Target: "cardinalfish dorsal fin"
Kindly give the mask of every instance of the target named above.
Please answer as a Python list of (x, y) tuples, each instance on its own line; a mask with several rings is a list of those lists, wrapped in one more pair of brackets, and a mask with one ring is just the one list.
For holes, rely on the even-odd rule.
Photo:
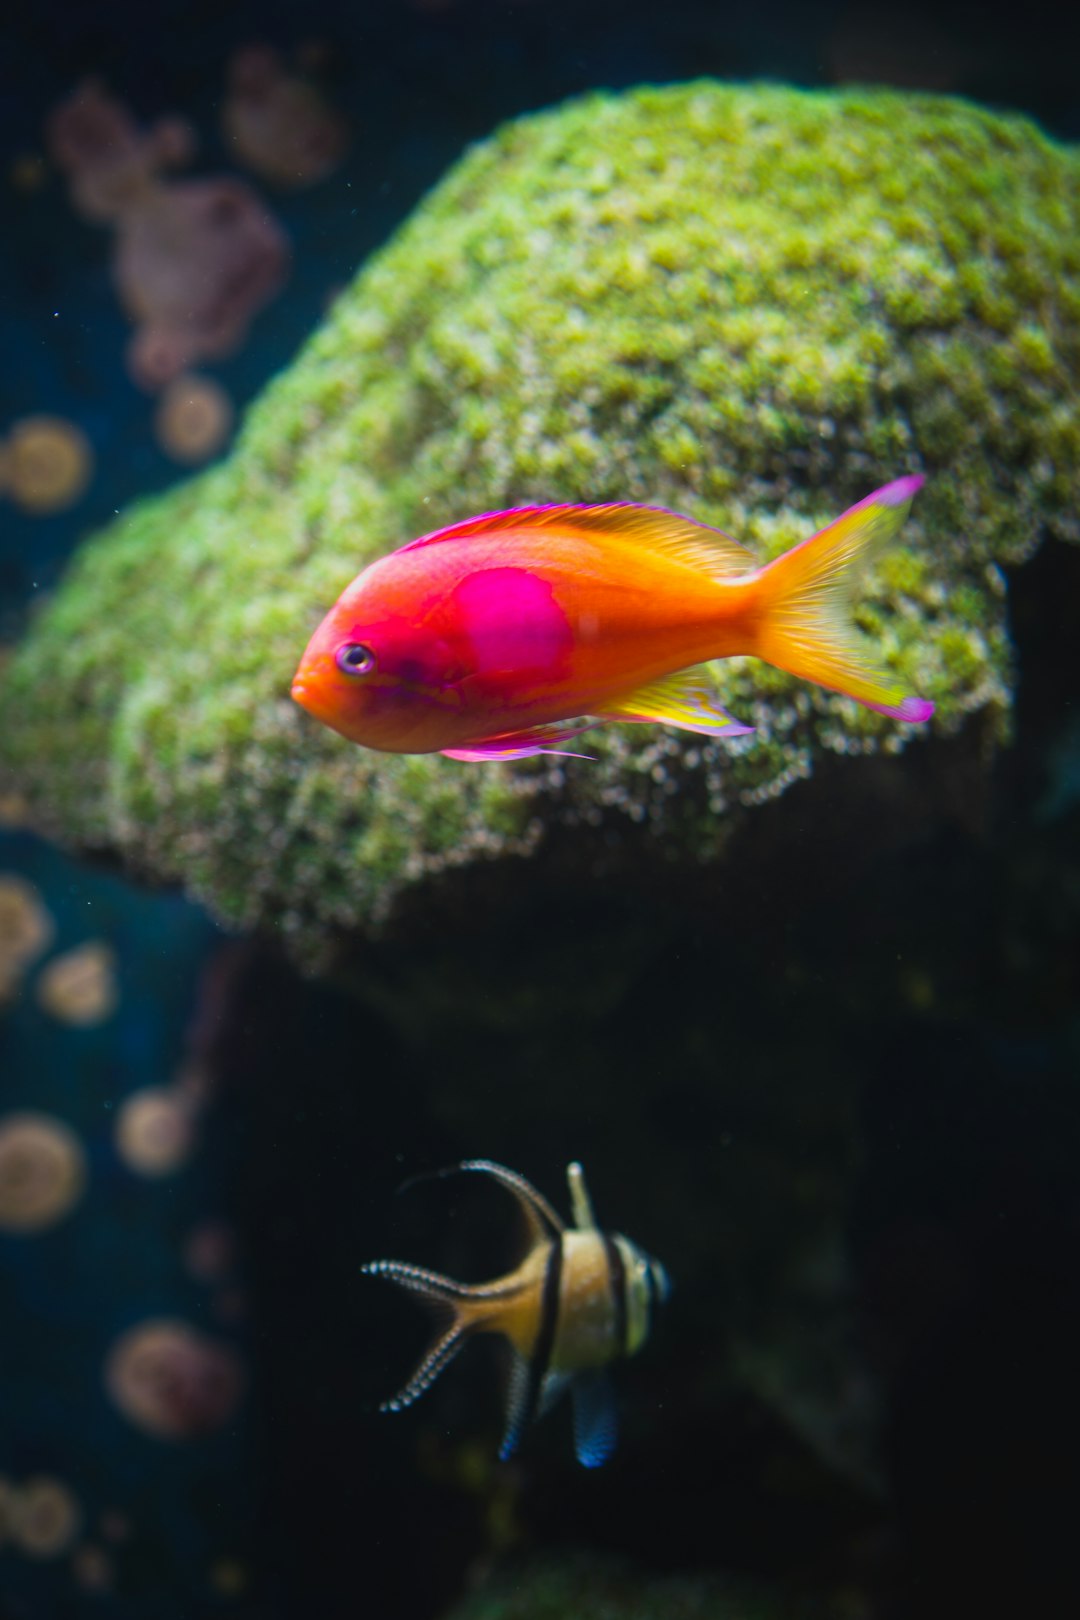
[(754, 571), (759, 565), (753, 554), (726, 533), (663, 508), (629, 503), (609, 503), (598, 505), (557, 504), (516, 508), (481, 515), (427, 534), (398, 549), (403, 551), (480, 535), (560, 527), (581, 534), (591, 534), (630, 541), (652, 551), (662, 551), (684, 565), (717, 578), (739, 576)]
[(565, 1229), (565, 1224), (549, 1202), (522, 1175), (492, 1161), (484, 1160), (462, 1161), (433, 1171), (420, 1172), (411, 1176), (399, 1186), (398, 1192), (402, 1193), (423, 1182), (445, 1179), (457, 1174), (477, 1172), (488, 1175), (502, 1184), (513, 1194), (523, 1212), (531, 1239), (534, 1243), (549, 1239)]
[(567, 1178), (570, 1194), (572, 1211), (575, 1228), (579, 1230), (596, 1230), (597, 1226), (585, 1180), (583, 1166), (575, 1160), (567, 1166)]
[(471, 1333), (481, 1330), (504, 1303), (521, 1291), (518, 1285), (508, 1285), (498, 1282), (486, 1285), (465, 1285), (432, 1271), (397, 1261), (379, 1260), (361, 1266), (362, 1274), (384, 1277), (419, 1298), (440, 1320), (441, 1331), (404, 1386), (380, 1405), (380, 1412), (396, 1412), (405, 1409), (424, 1393), (459, 1352)]
[(465, 1161), (449, 1168), (440, 1174), (476, 1172), (488, 1175), (507, 1188), (516, 1199), (524, 1215), (533, 1244), (548, 1241), (565, 1231), (565, 1224), (553, 1207), (522, 1175), (492, 1161), (484, 1160)]

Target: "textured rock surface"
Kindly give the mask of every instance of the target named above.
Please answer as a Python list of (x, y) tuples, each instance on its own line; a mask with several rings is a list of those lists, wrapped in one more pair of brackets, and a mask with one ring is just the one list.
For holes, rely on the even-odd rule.
[(685, 509), (773, 555), (887, 478), (918, 468), (930, 474), (904, 541), (867, 584), (861, 622), (916, 689), (938, 701), (937, 729), (949, 734), (980, 709), (998, 731), (1008, 708), (1010, 673), (1002, 565), (1023, 560), (1046, 534), (1075, 539), (1080, 479), (1080, 162), (1028, 124), (944, 99), (870, 92), (827, 94), (703, 83), (586, 100), (508, 126), (468, 155), (354, 283), (297, 361), (251, 411), (237, 451), (225, 466), (131, 510), (86, 549), (0, 676), (2, 785), (26, 795), (38, 825), (71, 845), (117, 851), (134, 869), (184, 883), (230, 922), (274, 924), (310, 955), (336, 930), (369, 930), (391, 917), (404, 891), (441, 869), (534, 850), (558, 824), (601, 823), (700, 860), (717, 854), (743, 811), (811, 773), (824, 754), (901, 748), (905, 735), (880, 717), (748, 661), (718, 670), (729, 707), (760, 729), (737, 753), (656, 728), (607, 729), (590, 746), (600, 759), (471, 769), (435, 757), (391, 758), (361, 752), (318, 726), (290, 704), (287, 684), (311, 628), (360, 564), (405, 539), (472, 511), (535, 500), (634, 498)]
[(802, 1605), (789, 1594), (772, 1592), (710, 1576), (650, 1579), (625, 1565), (579, 1557), (556, 1562), (527, 1564), (515, 1573), (504, 1575), (453, 1609), (447, 1620), (800, 1620), (823, 1611)]

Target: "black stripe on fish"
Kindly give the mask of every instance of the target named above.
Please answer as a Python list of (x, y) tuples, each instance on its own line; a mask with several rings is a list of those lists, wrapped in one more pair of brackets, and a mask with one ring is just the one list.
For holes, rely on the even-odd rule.
[(627, 1352), (628, 1320), (625, 1265), (619, 1244), (605, 1233), (602, 1239), (606, 1258), (613, 1309), (614, 1349), (617, 1356), (624, 1356)]
[(522, 1429), (535, 1418), (538, 1410), (541, 1386), (550, 1362), (554, 1346), (559, 1314), (563, 1257), (562, 1236), (551, 1243), (543, 1281), (537, 1337), (528, 1366), (528, 1383), (522, 1406), (520, 1425)]

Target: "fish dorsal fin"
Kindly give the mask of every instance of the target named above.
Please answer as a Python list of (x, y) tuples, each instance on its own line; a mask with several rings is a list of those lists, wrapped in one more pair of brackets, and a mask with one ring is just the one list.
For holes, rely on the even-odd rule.
[(492, 1161), (475, 1160), (462, 1162), (444, 1173), (465, 1172), (477, 1172), (489, 1175), (506, 1187), (517, 1200), (526, 1220), (530, 1236), (534, 1243), (547, 1242), (565, 1231), (565, 1223), (546, 1199), (520, 1174)]
[(480, 535), (554, 528), (627, 540), (641, 545), (645, 550), (662, 552), (686, 566), (714, 577), (740, 576), (755, 570), (759, 563), (752, 553), (724, 532), (662, 508), (631, 503), (611, 503), (599, 505), (556, 504), (523, 507), (482, 514), (418, 538), (399, 549), (403, 551)]
[(567, 1178), (571, 1200), (571, 1205), (575, 1228), (579, 1230), (597, 1230), (597, 1225), (586, 1184), (582, 1165), (576, 1161), (569, 1164), (567, 1168)]

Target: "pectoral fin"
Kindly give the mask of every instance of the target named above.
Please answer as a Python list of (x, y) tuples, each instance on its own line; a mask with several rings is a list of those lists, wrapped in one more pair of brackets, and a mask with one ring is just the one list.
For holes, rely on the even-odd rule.
[(557, 1403), (562, 1395), (572, 1385), (573, 1375), (564, 1372), (548, 1371), (541, 1384), (538, 1405), (538, 1417), (545, 1416)]
[(594, 722), (587, 721), (568, 725), (550, 725), (534, 727), (476, 740), (467, 748), (441, 750), (444, 756), (456, 760), (468, 762), (509, 761), (543, 753), (561, 753), (568, 757), (587, 758), (593, 757), (573, 753), (553, 745), (571, 740), (589, 728)]
[(602, 1370), (579, 1373), (573, 1380), (571, 1386), (573, 1404), (575, 1449), (579, 1461), (586, 1469), (601, 1466), (611, 1455), (616, 1445), (618, 1429), (617, 1412), (614, 1391), (608, 1376)]
[(606, 720), (641, 723), (660, 722), (703, 734), (727, 737), (743, 736), (755, 729), (740, 723), (723, 709), (710, 682), (700, 666), (659, 679), (607, 702), (598, 717)]

